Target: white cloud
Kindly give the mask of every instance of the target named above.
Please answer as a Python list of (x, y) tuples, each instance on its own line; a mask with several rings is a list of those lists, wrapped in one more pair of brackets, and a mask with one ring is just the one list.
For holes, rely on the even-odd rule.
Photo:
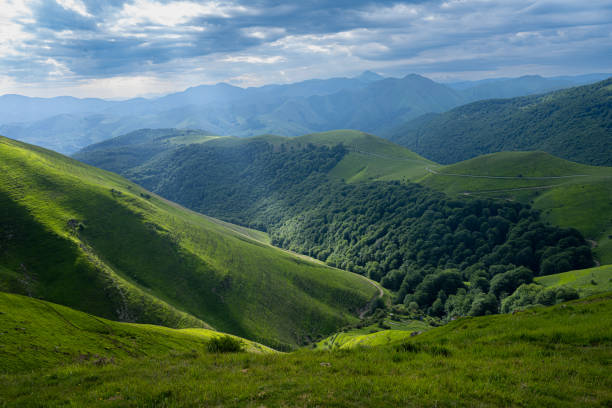
[(273, 27), (248, 27), (246, 28), (240, 29), (245, 36), (259, 39), (264, 40), (268, 40), (272, 38), (277, 38), (285, 35), (287, 31), (283, 28)]
[(30, 2), (22, 0), (0, 0), (0, 58), (18, 56), (24, 54), (21, 50), (24, 46), (26, 41), (34, 38), (34, 35), (25, 31), (23, 27), (23, 22), (31, 21), (32, 13), (29, 6)]
[(50, 71), (49, 69), (48, 75), (52, 77), (59, 77), (63, 78), (64, 77), (72, 74), (69, 68), (64, 64), (52, 58), (48, 58), (42, 62), (50, 67)]
[(286, 58), (282, 56), (275, 56), (263, 57), (251, 55), (242, 55), (238, 56), (229, 56), (222, 59), (221, 61), (226, 62), (231, 62), (255, 64), (275, 64), (286, 61)]
[(367, 21), (383, 22), (396, 21), (400, 20), (404, 22), (417, 18), (422, 14), (422, 7), (402, 4), (395, 4), (395, 5), (388, 7), (373, 6), (363, 11), (357, 13), (361, 18)]
[(84, 3), (80, 0), (56, 0), (59, 5), (65, 9), (73, 11), (85, 17), (94, 17), (89, 13), (88, 13), (87, 9)]
[(200, 3), (188, 1), (179, 1), (167, 3), (158, 2), (153, 0), (136, 0), (132, 3), (126, 3), (117, 17), (113, 16), (113, 21), (116, 17), (115, 29), (120, 31), (146, 24), (168, 27), (174, 27), (185, 24), (194, 19), (200, 17), (214, 17), (229, 18), (237, 14), (249, 12), (249, 8), (239, 5), (233, 5), (227, 2), (223, 2), (211, 1)]

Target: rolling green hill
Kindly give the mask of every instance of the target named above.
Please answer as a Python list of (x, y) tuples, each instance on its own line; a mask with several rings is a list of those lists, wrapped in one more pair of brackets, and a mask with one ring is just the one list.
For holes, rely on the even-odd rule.
[[(192, 353), (207, 353), (209, 340), (222, 337), (222, 333), (206, 329), (197, 328), (185, 329), (171, 329), (166, 327), (142, 324), (116, 322), (86, 314), (64, 306), (19, 295), (0, 292), (0, 330), (2, 334), (2, 342), (0, 348), (0, 360), (3, 373), (54, 367), (60, 365), (83, 361), (101, 364), (115, 363), (130, 359), (151, 357), (166, 358), (172, 355), (188, 355)], [(241, 342), (245, 351), (269, 353), (275, 351), (262, 345), (247, 340), (232, 336)]]
[(229, 228), (225, 224), (192, 212), (156, 196), (117, 175), (91, 167), (53, 152), (7, 139), (0, 138), (0, 206), (3, 210), (0, 215), (0, 290), (27, 294), (110, 319), (165, 325), (171, 327), (210, 327), (280, 347), (299, 344), (317, 335), (331, 332), (338, 327), (357, 320), (356, 314), (378, 291), (361, 276), (320, 265), (261, 243), (262, 234), (243, 228)]
[(580, 270), (566, 272), (558, 274), (540, 277), (534, 280), (541, 285), (553, 288), (563, 286), (568, 286), (577, 290), (582, 297), (598, 293), (603, 293), (612, 291), (612, 265), (608, 265), (598, 267)]
[(337, 130), (333, 131), (306, 135), (294, 138), (294, 140), (303, 143), (310, 143), (332, 147), (341, 142), (348, 152), (342, 159), (328, 174), (333, 177), (337, 177), (349, 182), (384, 180), (412, 180), (424, 176), (428, 168), (436, 164), (407, 149), (381, 138), (366, 133), (350, 130)]
[(246, 139), (242, 138), (212, 136), (206, 132), (191, 130), (169, 129), (143, 129), (131, 133), (89, 146), (75, 154), (75, 158), (89, 164), (127, 176), (154, 170), (154, 168), (184, 146), (191, 144), (202, 144), (213, 147), (238, 148), (260, 142), (274, 146), (275, 150), (288, 149), (302, 149), (309, 144), (331, 147), (341, 144), (347, 149), (347, 155), (329, 172), (332, 176), (344, 179), (349, 182), (400, 179), (412, 180), (427, 175), (426, 167), (435, 166), (435, 163), (423, 158), (407, 149), (381, 138), (363, 132), (352, 130), (339, 130), (310, 134), (291, 138), (273, 135), (264, 135)]
[(565, 159), (587, 164), (612, 166), (612, 78), (593, 84), (540, 95), (507, 99), (496, 99), (477, 102), (462, 106), (441, 114), (431, 114), (407, 123), (389, 134), (389, 139), (439, 163), (448, 164), (493, 152), (520, 150), (541, 150)]
[[(101, 322), (66, 309), (21, 298), (1, 305), (0, 332), (10, 332), (10, 338), (28, 337), (31, 347), (41, 347), (21, 356), (19, 370), (10, 372), (4, 364), (0, 373), (0, 405), (23, 406), (279, 406), (363, 406), (370, 407), (425, 406), (472, 406), (487, 407), (512, 406), (607, 407), (612, 399), (612, 379), (609, 374), (609, 362), (612, 351), (612, 296), (608, 294), (544, 308), (540, 307), (513, 314), (459, 319), (411, 338), (410, 332), (396, 332), (397, 337), (386, 340), (379, 333), (363, 338), (356, 346), (334, 351), (301, 350), (293, 353), (245, 353), (213, 354), (199, 351), (199, 339), (165, 329), (119, 326), (107, 327)], [(48, 317), (44, 331), (19, 321), (28, 308), (40, 310)], [(54, 353), (57, 345), (58, 367), (35, 369), (37, 357)], [(74, 322), (87, 327), (77, 330), (49, 312), (49, 305)], [(61, 337), (54, 341), (48, 336), (63, 329), (84, 333), (84, 337)], [(130, 343), (142, 344), (145, 352), (126, 358)], [(76, 360), (66, 350), (76, 350), (85, 357)], [(159, 330), (154, 339), (150, 337), (149, 330)], [(111, 329), (111, 334), (95, 332)], [(27, 314), (28, 323), (36, 321)]]
[(436, 169), (430, 168), (430, 174), (418, 181), (422, 184), (451, 195), (458, 195), (493, 198), (532, 203), (533, 207), (542, 211), (544, 219), (562, 227), (575, 227), (596, 244), (595, 252), (602, 263), (607, 264), (612, 263), (612, 183), (612, 167), (600, 167), (583, 165), (564, 160), (542, 152), (502, 152), (482, 156), (462, 162)]
[[(434, 190), (406, 181), (410, 177), (422, 177), (433, 164), (406, 150), (376, 137), (355, 131), (335, 131), (292, 138), (269, 135), (249, 139), (219, 138), (166, 150), (140, 165), (125, 171), (125, 175), (146, 188), (199, 212), (268, 232), (274, 245), (314, 257), (330, 265), (368, 276), (396, 294), (395, 301), (409, 306), (413, 301), (422, 311), (442, 317), (456, 308), (445, 309), (444, 304), (449, 296), (469, 289), (464, 282), (475, 280), (473, 287), (481, 293), (463, 293), (459, 313), (483, 314), (497, 309), (497, 299), (504, 292), (512, 293), (521, 282), (530, 282), (533, 276), (593, 266), (591, 249), (578, 231), (557, 228), (541, 222), (541, 216), (524, 204), (467, 197), (451, 198)], [(499, 273), (509, 278), (508, 287), (487, 295), (486, 308), (481, 308), (483, 294)], [(86, 152), (89, 158), (103, 157), (105, 151), (94, 146)]]

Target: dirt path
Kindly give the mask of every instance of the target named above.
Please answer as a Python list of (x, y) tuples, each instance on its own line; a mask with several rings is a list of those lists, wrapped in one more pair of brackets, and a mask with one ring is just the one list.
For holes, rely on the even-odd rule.
[(404, 157), (390, 156), (358, 150), (353, 148), (347, 148), (348, 152), (353, 152), (369, 156), (381, 158), (389, 160), (393, 160), (402, 161), (412, 162), (420, 164), (431, 164), (431, 162), (428, 162), (421, 160)]
[(527, 177), (515, 176), (494, 176), (476, 175), (468, 174), (446, 173), (442, 173), (432, 169), (426, 166), (426, 170), (432, 174), (444, 176), (460, 177), (473, 178), (498, 179), (519, 180), (543, 180), (560, 179), (580, 177), (589, 177), (589, 175), (581, 174), (574, 175), (556, 176)]
[(557, 185), (546, 185), (548, 186), (544, 186), (524, 187), (507, 189), (491, 190), (482, 190), (466, 191), (459, 193), (462, 194), (467, 195), (487, 193), (493, 193), (506, 192), (526, 190), (532, 190), (547, 189), (555, 187), (557, 187)]

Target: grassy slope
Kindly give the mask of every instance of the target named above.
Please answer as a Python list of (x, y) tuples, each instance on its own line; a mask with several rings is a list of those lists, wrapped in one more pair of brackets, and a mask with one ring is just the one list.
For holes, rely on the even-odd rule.
[[(207, 340), (222, 336), (220, 332), (204, 329), (173, 329), (152, 325), (116, 322), (100, 318), (59, 305), (48, 302), (22, 296), (0, 292), (0, 330), (2, 334), (2, 341), (0, 347), (0, 359), (4, 373), (53, 367), (82, 360), (90, 360), (104, 363), (112, 359), (116, 362), (121, 362), (131, 358), (164, 357), (174, 354), (206, 353)], [(269, 348), (241, 338), (246, 351), (255, 352), (272, 352)]]
[[(0, 179), (3, 233), (0, 237), (0, 288), (36, 296), (105, 317), (166, 325), (173, 327), (204, 327), (208, 324), (218, 329), (271, 344), (296, 344), (311, 336), (328, 332), (357, 319), (352, 314), (375, 294), (375, 289), (361, 277), (312, 263), (265, 245), (209, 219), (154, 196), (143, 197), (147, 192), (117, 175), (93, 168), (49, 151), (2, 138), (0, 142), (0, 171), (7, 176)], [(69, 226), (71, 218), (85, 225), (83, 230)]]
[(362, 346), (381, 346), (393, 343), (397, 340), (406, 339), (413, 332), (423, 332), (432, 328), (427, 323), (417, 320), (408, 320), (400, 322), (396, 322), (390, 319), (386, 319), (384, 323), (392, 329), (382, 330), (376, 325), (359, 329), (354, 329), (336, 333), (316, 343), (315, 348), (319, 350), (330, 350), (349, 349)]
[(597, 293), (608, 292), (612, 291), (612, 264), (604, 266), (580, 270), (566, 272), (547, 276), (538, 277), (534, 280), (543, 286), (550, 287), (569, 286), (577, 289), (582, 297)]
[(258, 355), (245, 353), (225, 355), (198, 354), (162, 356), (121, 361), (117, 364), (97, 365), (90, 361), (49, 369), (0, 375), (0, 405), (145, 406), (390, 406), (553, 406), (568, 407), (583, 406), (606, 407), (612, 402), (612, 379), (608, 373), (612, 351), (612, 295), (608, 294), (547, 308), (535, 308), (515, 314), (460, 319), (412, 338), (399, 339), (387, 347), (361, 347), (333, 352), (304, 350), (295, 353)]
[(232, 146), (258, 141), (264, 141), (279, 148), (283, 145), (296, 148), (309, 144), (332, 146), (342, 143), (350, 151), (331, 172), (332, 176), (342, 178), (349, 182), (380, 180), (412, 180), (426, 175), (426, 167), (435, 166), (433, 162), (423, 158), (407, 149), (381, 138), (355, 130), (337, 130), (289, 138), (276, 135), (263, 135), (250, 138), (216, 137), (194, 131), (164, 129), (162, 130), (142, 130), (118, 137), (86, 148), (74, 156), (85, 162), (123, 174), (127, 169), (139, 166), (143, 167), (156, 165), (156, 159), (185, 144), (196, 143), (210, 143), (211, 145)]
[(370, 134), (355, 130), (335, 130), (325, 132), (309, 134), (291, 138), (275, 135), (264, 135), (246, 139), (242, 138), (221, 138), (210, 140), (211, 144), (215, 144), (228, 146), (247, 143), (254, 140), (262, 140), (277, 147), (283, 145), (296, 148), (309, 144), (320, 145), (332, 147), (342, 143), (349, 152), (330, 173), (331, 176), (341, 178), (348, 182), (383, 180), (413, 180), (422, 177), (427, 174), (427, 167), (435, 167), (436, 164), (403, 147), (386, 140)]
[(333, 146), (341, 142), (350, 151), (330, 173), (330, 175), (344, 179), (348, 182), (383, 180), (412, 180), (426, 175), (426, 167), (434, 165), (434, 163), (405, 148), (388, 141), (366, 133), (352, 130), (338, 130), (301, 136), (293, 139), (305, 143), (311, 143), (321, 145)]
[[(542, 152), (502, 152), (482, 156), (462, 162), (437, 169), (438, 174), (430, 174), (422, 179), (420, 183), (448, 194), (469, 194), (473, 196), (492, 197), (529, 202), (537, 209), (542, 210), (546, 220), (563, 227), (573, 227), (579, 229), (587, 238), (597, 242), (596, 254), (602, 264), (612, 264), (612, 241), (609, 237), (612, 233), (612, 168), (589, 166), (567, 161)], [(465, 175), (508, 177), (503, 179), (465, 177)], [(540, 179), (528, 179), (531, 177), (540, 177)], [(559, 178), (549, 177), (572, 176)]]

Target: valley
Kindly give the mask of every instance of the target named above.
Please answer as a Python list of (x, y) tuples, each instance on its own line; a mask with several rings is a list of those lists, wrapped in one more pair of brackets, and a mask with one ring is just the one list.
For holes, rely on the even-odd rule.
[(9, 178), (3, 176), (1, 186), (3, 234), (1, 238), (2, 269), (0, 284), (3, 290), (31, 295), (108, 318), (176, 327), (211, 327), (283, 348), (291, 348), (311, 337), (330, 332), (342, 325), (357, 320), (358, 311), (379, 292), (363, 278), (302, 259), (259, 242), (239, 230), (257, 237), (261, 234), (237, 227), (231, 229), (220, 223), (173, 205), (118, 176), (87, 166), (56, 153), (3, 138), (0, 144), (2, 159), (0, 167)]
[(110, 407), (363, 408), (406, 407), (612, 407), (612, 3), (604, 1), (364, 1), (0, 0), (0, 407)]

